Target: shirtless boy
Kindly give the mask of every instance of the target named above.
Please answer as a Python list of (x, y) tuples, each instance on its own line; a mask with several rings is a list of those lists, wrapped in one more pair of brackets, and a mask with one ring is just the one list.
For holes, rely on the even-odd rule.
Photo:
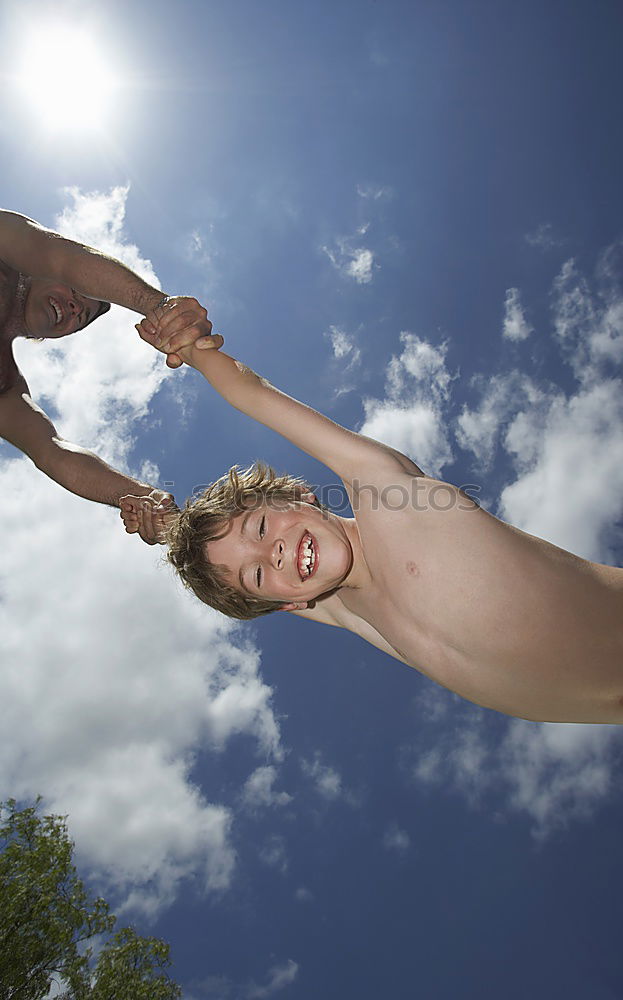
[(312, 495), (293, 482), (288, 503), (277, 502), (267, 487), (252, 482), (241, 507), (232, 504), (228, 484), (208, 488), (205, 497), (190, 501), (171, 533), (169, 557), (184, 580), (204, 601), (242, 618), (280, 609), (317, 621), (351, 630), (384, 651), (473, 702), (510, 715), (537, 721), (623, 723), (623, 569), (592, 563), (496, 519), (453, 486), (427, 477), (410, 458), (383, 444), (345, 429), (280, 391), (224, 353), (194, 346), (179, 348), (156, 316), (149, 316), (137, 327), (143, 339), (162, 350), (175, 350), (185, 362), (201, 373), (229, 404), (280, 433), (341, 477), (355, 515), (354, 520), (321, 511)]
[[(108, 310), (112, 301), (145, 316), (150, 309), (173, 320), (182, 339), (189, 343), (210, 333), (211, 326), (204, 308), (193, 298), (182, 296), (170, 298), (146, 282), (120, 262), (84, 245), (62, 237), (18, 213), (0, 210), (0, 436), (28, 455), (41, 471), (73, 493), (97, 502), (118, 506), (120, 497), (127, 494), (146, 496), (159, 513), (152, 518), (149, 531), (141, 531), (141, 538), (150, 544), (162, 540), (166, 510), (172, 499), (171, 495), (118, 472), (91, 452), (63, 439), (47, 416), (33, 400), (25, 378), (14, 360), (13, 343), (17, 337), (56, 339), (79, 332)], [(166, 361), (171, 368), (181, 364), (179, 358), (172, 356)]]

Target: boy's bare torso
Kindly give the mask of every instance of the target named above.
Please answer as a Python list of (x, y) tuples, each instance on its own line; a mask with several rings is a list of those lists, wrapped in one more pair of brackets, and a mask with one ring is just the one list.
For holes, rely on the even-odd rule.
[[(342, 588), (337, 595), (348, 612), (347, 627), (359, 632), (358, 618), (373, 626), (401, 658), (442, 685), (483, 706), (536, 721), (623, 722), (623, 570), (591, 563), (500, 521), (477, 506), (456, 488), (426, 478), (397, 474), (383, 504), (363, 490), (353, 501), (370, 583), (361, 589)], [(415, 496), (415, 502), (400, 503), (405, 496)]]

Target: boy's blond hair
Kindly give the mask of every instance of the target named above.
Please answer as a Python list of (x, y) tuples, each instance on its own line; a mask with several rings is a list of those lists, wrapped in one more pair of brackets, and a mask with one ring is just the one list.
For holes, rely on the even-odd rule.
[(243, 471), (236, 465), (198, 496), (189, 498), (168, 531), (168, 560), (175, 567), (185, 586), (192, 590), (199, 599), (227, 616), (247, 621), (283, 607), (283, 602), (264, 600), (243, 594), (226, 582), (226, 567), (210, 563), (205, 554), (205, 544), (223, 537), (229, 532), (231, 519), (243, 512), (266, 504), (277, 509), (298, 500), (313, 489), (303, 480), (288, 474), (279, 475), (269, 466), (259, 461)]

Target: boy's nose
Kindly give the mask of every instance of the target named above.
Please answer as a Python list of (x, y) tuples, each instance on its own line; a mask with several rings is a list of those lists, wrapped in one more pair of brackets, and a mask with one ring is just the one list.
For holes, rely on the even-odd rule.
[(285, 563), (285, 545), (283, 539), (277, 539), (273, 545), (272, 556), (272, 561), (274, 568), (281, 570)]

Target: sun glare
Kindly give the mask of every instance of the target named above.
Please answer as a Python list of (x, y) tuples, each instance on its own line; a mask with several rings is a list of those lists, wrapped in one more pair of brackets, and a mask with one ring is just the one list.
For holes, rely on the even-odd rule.
[(15, 78), (18, 87), (44, 124), (56, 130), (83, 132), (88, 128), (96, 129), (102, 125), (111, 109), (113, 95), (118, 85), (118, 80), (102, 54), (94, 36), (83, 28), (65, 27), (55, 24), (44, 29), (39, 26), (36, 32), (26, 39)]

